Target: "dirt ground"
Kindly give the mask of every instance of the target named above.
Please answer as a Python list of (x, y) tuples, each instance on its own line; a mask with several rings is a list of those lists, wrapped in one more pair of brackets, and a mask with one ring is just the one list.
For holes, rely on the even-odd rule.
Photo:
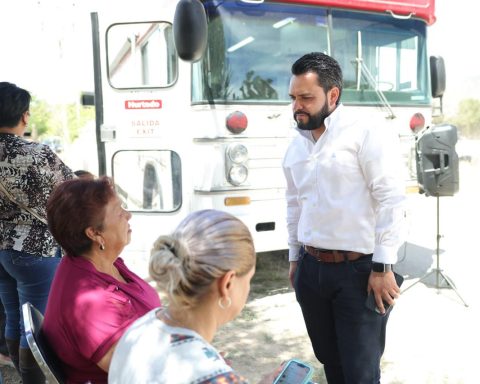
[(21, 383), (21, 380), (16, 371), (13, 367), (3, 365), (1, 366), (0, 367), (0, 371), (2, 375), (3, 381), (4, 384), (17, 384)]

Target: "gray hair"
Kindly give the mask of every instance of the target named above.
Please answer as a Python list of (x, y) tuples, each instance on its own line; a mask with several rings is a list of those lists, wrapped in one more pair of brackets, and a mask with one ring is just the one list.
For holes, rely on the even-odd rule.
[(149, 266), (149, 273), (160, 289), (166, 293), (170, 302), (181, 307), (195, 307), (209, 291), (212, 283), (232, 269), (240, 276), (247, 274), (254, 267), (256, 259), (253, 241), (250, 232), (244, 223), (232, 215), (225, 212), (214, 210), (200, 210), (192, 213), (185, 218), (170, 236), (161, 236), (155, 241), (151, 254)]

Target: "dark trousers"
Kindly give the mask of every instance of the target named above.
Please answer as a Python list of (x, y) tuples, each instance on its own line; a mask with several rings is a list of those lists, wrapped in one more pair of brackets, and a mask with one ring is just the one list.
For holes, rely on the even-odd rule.
[(25, 336), (22, 309), (22, 305), (26, 302), (30, 302), (44, 314), (51, 285), (57, 267), (61, 259), (57, 257), (45, 257), (9, 249), (7, 250), (0, 250), (0, 296), (5, 310), (6, 318), (5, 338), (12, 340), (16, 340), (20, 339), (20, 348), (28, 348), (28, 344)]
[(337, 263), (324, 263), (307, 254), (301, 249), (294, 284), (297, 300), (301, 307), (306, 326), (316, 357), (324, 366), (325, 373), (329, 384), (380, 384), (380, 360), (384, 350), (386, 327), (388, 316), (381, 316), (365, 307), (365, 302), (367, 295), (367, 285), (371, 267), (371, 256), (366, 256), (353, 262), (348, 261)]
[(6, 345), (5, 336), (6, 315), (5, 314), (3, 303), (0, 300), (0, 354), (2, 354), (6, 356), (8, 356), (8, 350)]

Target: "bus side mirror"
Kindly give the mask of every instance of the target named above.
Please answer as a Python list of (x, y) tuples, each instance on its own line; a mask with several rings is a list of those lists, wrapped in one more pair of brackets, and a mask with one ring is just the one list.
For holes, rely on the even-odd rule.
[(443, 57), (439, 56), (431, 56), (430, 59), (431, 81), (431, 85), (432, 97), (435, 98), (442, 97), (444, 93), (446, 86), (446, 76), (445, 65)]
[(174, 17), (173, 26), (174, 40), (177, 52), (180, 58), (186, 61), (197, 61), (202, 57), (206, 47), (207, 41), (207, 22), (205, 10), (202, 4), (199, 0), (181, 0), (177, 5)]

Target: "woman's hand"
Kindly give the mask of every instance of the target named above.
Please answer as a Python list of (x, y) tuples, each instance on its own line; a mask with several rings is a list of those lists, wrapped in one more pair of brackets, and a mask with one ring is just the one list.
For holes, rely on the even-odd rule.
[(109, 370), (110, 363), (115, 349), (118, 343), (117, 341), (106, 353), (100, 360), (97, 364), (97, 366), (101, 368), (103, 371), (108, 372)]
[(273, 371), (271, 373), (265, 374), (262, 378), (258, 383), (259, 384), (272, 384), (278, 375), (279, 375), (283, 368), (285, 364), (285, 362), (282, 363), (282, 364)]
[(229, 359), (227, 359), (228, 353), (229, 352), (222, 351), (218, 353), (222, 356), (222, 357), (227, 365), (232, 366), (232, 361)]

